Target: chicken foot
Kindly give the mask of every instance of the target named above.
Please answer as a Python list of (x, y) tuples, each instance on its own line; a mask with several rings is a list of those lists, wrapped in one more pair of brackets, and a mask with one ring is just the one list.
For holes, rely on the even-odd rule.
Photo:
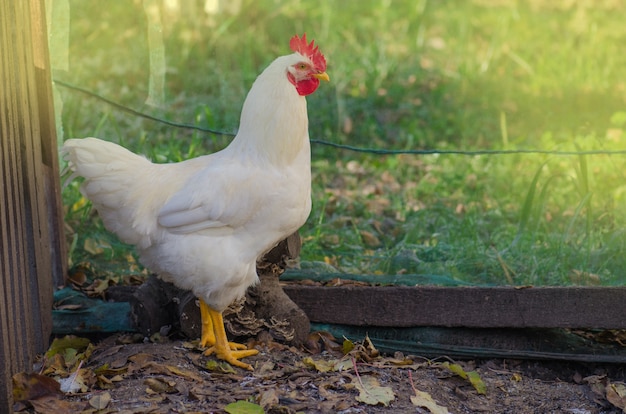
[[(215, 346), (216, 342), (216, 337), (213, 322), (211, 317), (211, 313), (212, 309), (203, 301), (199, 299), (201, 315), (202, 330), (201, 331), (200, 346), (205, 347), (210, 347)], [(233, 342), (228, 342), (231, 350), (236, 350), (247, 349), (246, 345)]]
[(200, 340), (200, 345), (204, 347), (209, 347), (204, 353), (206, 356), (215, 354), (217, 358), (221, 359), (235, 366), (249, 370), (253, 370), (251, 365), (238, 360), (242, 358), (258, 354), (258, 350), (254, 349), (247, 349), (246, 345), (228, 341), (226, 335), (222, 314), (221, 312), (216, 311), (207, 305), (204, 301), (200, 299), (200, 306), (202, 326), (202, 332)]

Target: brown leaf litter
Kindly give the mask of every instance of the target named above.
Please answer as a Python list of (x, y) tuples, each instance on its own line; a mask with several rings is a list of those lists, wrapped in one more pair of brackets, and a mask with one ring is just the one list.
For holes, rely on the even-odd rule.
[[(40, 373), (18, 374), (14, 377), (15, 412), (44, 413), (70, 412), (75, 413), (236, 413), (254, 406), (265, 413), (319, 413), (345, 411), (352, 413), (410, 412), (427, 413), (517, 413), (532, 412), (587, 413), (621, 413), (625, 403), (624, 367), (508, 360), (454, 361), (444, 358), (437, 361), (399, 354), (391, 356), (380, 355), (367, 337), (362, 342), (340, 341), (325, 333), (314, 333), (307, 343), (311, 351), (281, 345), (266, 338), (248, 343), (261, 351), (258, 355), (247, 359), (254, 367), (254, 372), (245, 372), (203, 355), (195, 343), (174, 341), (132, 343), (127, 336), (112, 336), (95, 345), (69, 337), (64, 339), (67, 349), (56, 343), (55, 350), (42, 357)], [(71, 385), (63, 392), (60, 384), (73, 376)]]

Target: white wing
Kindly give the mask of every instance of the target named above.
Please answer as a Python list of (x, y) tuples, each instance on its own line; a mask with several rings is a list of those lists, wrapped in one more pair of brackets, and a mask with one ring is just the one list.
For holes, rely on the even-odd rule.
[(158, 223), (172, 233), (181, 234), (186, 234), (209, 229), (235, 229), (244, 225), (253, 218), (264, 198), (268, 196), (265, 192), (265, 187), (262, 172), (254, 173), (248, 168), (244, 168), (236, 161), (232, 161), (227, 164), (221, 163), (208, 167), (191, 177), (179, 191), (174, 194), (160, 210), (158, 216)]

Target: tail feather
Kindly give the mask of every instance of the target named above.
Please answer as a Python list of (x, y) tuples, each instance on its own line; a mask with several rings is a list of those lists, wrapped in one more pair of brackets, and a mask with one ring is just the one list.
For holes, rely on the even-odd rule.
[(126, 243), (142, 245), (149, 244), (149, 236), (156, 224), (153, 219), (156, 214), (149, 214), (152, 207), (148, 201), (152, 199), (150, 189), (155, 187), (150, 181), (156, 176), (150, 172), (156, 166), (144, 157), (135, 154), (116, 144), (95, 138), (69, 139), (64, 144), (61, 153), (72, 173), (70, 178), (77, 176), (85, 177), (80, 189), (84, 196), (91, 200), (108, 230), (118, 235)]

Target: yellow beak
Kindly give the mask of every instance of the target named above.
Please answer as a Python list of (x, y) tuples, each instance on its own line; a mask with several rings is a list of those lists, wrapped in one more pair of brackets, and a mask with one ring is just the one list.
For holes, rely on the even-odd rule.
[(314, 77), (320, 80), (325, 80), (323, 81), (329, 82), (330, 80), (329, 75), (325, 72), (321, 72), (323, 73), (318, 73), (311, 75)]

